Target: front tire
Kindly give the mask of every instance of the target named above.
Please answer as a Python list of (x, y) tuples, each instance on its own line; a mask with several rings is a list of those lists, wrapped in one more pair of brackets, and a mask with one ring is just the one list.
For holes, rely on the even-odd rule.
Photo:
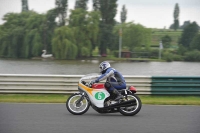
[(81, 115), (87, 112), (90, 106), (90, 103), (85, 96), (84, 96), (82, 100), (78, 103), (76, 102), (83, 96), (80, 94), (74, 94), (70, 96), (66, 102), (66, 106), (68, 111), (73, 114), (76, 115)]
[(127, 96), (127, 100), (135, 100), (134, 105), (135, 103), (135, 105), (127, 107), (123, 107), (119, 108), (119, 112), (123, 115), (127, 116), (131, 116), (135, 115), (141, 110), (142, 104), (141, 100), (140, 99), (137, 95), (133, 94), (128, 94)]

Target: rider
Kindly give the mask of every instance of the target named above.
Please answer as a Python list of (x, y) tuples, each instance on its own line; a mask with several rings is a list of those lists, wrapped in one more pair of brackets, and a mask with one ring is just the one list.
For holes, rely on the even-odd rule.
[(93, 84), (93, 83), (97, 83), (105, 79), (107, 79), (105, 85), (105, 86), (108, 90), (111, 93), (117, 96), (115, 100), (117, 101), (123, 98), (123, 96), (116, 90), (125, 89), (126, 87), (126, 83), (123, 76), (116, 70), (113, 68), (111, 68), (111, 66), (108, 61), (104, 61), (99, 65), (100, 71), (102, 75), (95, 80), (90, 82)]

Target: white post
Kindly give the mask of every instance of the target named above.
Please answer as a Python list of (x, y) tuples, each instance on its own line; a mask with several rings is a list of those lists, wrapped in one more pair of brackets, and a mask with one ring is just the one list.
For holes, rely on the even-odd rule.
[(163, 58), (161, 56), (163, 47), (162, 42), (163, 41), (160, 41), (159, 48), (159, 59)]
[(120, 27), (119, 34), (119, 58), (121, 58), (121, 51), (122, 39), (122, 27)]

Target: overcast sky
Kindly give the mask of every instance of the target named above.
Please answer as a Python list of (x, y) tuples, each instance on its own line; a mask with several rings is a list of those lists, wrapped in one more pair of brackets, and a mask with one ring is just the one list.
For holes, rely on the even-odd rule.
[[(184, 21), (190, 20), (191, 22), (196, 21), (200, 26), (200, 0), (118, 0), (118, 13), (116, 16), (116, 20), (120, 21), (120, 12), (123, 4), (125, 4), (128, 11), (127, 18), (127, 22), (132, 21), (136, 23), (139, 23), (149, 28), (164, 28), (164, 27), (168, 28), (173, 22), (173, 15), (175, 4), (178, 3), (180, 8), (180, 12), (179, 19), (181, 25), (182, 25)], [(9, 12), (14, 12), (18, 13), (21, 12), (21, 0), (0, 0), (0, 24), (4, 23), (3, 22), (2, 19), (3, 15), (4, 15)], [(29, 8), (31, 10), (33, 10), (39, 13), (46, 13), (46, 11), (55, 7), (55, 0), (28, 0)], [(73, 9), (74, 8), (75, 0), (68, 0), (69, 9)], [(92, 0), (89, 0), (88, 5), (89, 10), (93, 9), (92, 8)]]

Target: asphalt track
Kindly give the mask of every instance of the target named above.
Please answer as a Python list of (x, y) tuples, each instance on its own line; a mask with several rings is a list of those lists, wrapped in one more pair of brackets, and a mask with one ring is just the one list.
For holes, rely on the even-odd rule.
[(139, 113), (135, 116), (127, 117), (128, 116), (123, 116), (119, 113), (109, 114), (99, 114), (90, 108), (86, 114), (80, 116), (76, 116), (69, 113), (66, 109), (65, 104), (14, 104), (0, 103), (0, 133), (200, 133), (200, 106), (164, 106), (148, 105), (144, 105)]

